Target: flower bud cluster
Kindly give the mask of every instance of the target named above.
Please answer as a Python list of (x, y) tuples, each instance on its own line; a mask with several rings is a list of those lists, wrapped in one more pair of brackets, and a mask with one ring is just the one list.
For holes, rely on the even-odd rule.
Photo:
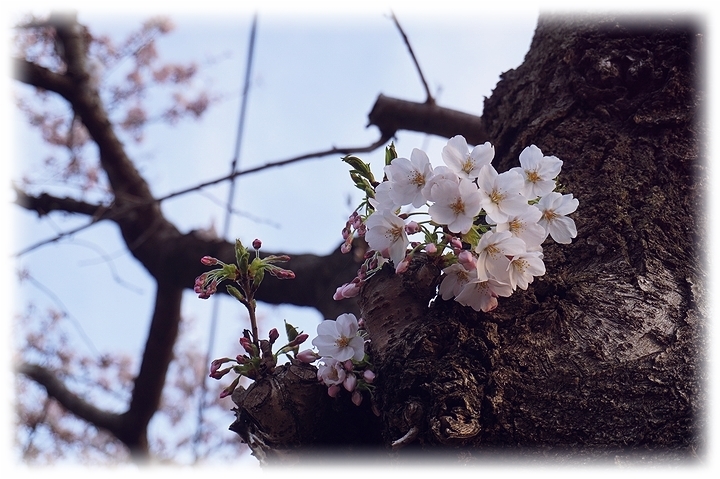
[(350, 393), (352, 402), (358, 406), (362, 403), (363, 397), (362, 392), (368, 390), (371, 394), (375, 377), (365, 351), (365, 341), (362, 328), (360, 329), (361, 322), (351, 313), (340, 314), (336, 320), (325, 320), (318, 325), (317, 331), (318, 335), (311, 343), (318, 349), (318, 353), (308, 350), (303, 351), (298, 354), (297, 358), (307, 363), (319, 361), (317, 374), (318, 380), (328, 387), (328, 394), (332, 397), (336, 397), (344, 390)]
[[(212, 361), (210, 368), (210, 377), (220, 379), (232, 371), (238, 375), (230, 385), (223, 390), (220, 397), (230, 396), (239, 383), (240, 377), (244, 376), (254, 380), (266, 374), (272, 373), (281, 354), (297, 356), (300, 344), (309, 338), (307, 334), (298, 331), (286, 321), (285, 326), (288, 342), (273, 354), (272, 347), (280, 337), (279, 332), (274, 328), (269, 331), (268, 339), (259, 339), (257, 328), (255, 293), (264, 278), (266, 272), (280, 279), (292, 279), (296, 276), (292, 271), (280, 267), (275, 264), (289, 261), (289, 255), (269, 255), (264, 258), (260, 257), (261, 240), (256, 239), (251, 243), (256, 256), (250, 261), (250, 253), (238, 238), (235, 244), (235, 256), (236, 264), (227, 264), (210, 256), (201, 257), (201, 264), (220, 267), (196, 277), (194, 289), (201, 299), (206, 299), (216, 292), (219, 284), (224, 281), (228, 281), (227, 292), (246, 307), (249, 313), (252, 332), (245, 329), (239, 342), (245, 354), (237, 355), (235, 359), (225, 357)], [(227, 363), (231, 363), (229, 367), (220, 368)]]
[[(406, 272), (413, 253), (423, 250), (444, 263), (443, 275), (438, 294), (445, 300), (454, 299), (464, 305), (487, 312), (497, 307), (497, 297), (511, 295), (517, 288), (526, 289), (535, 277), (545, 274), (542, 245), (549, 235), (557, 243), (569, 244), (577, 234), (575, 223), (568, 215), (577, 209), (579, 202), (571, 195), (555, 191), (563, 162), (554, 156), (545, 156), (537, 146), (531, 145), (522, 151), (519, 158), (520, 166), (499, 174), (492, 165), (494, 147), (488, 142), (470, 150), (464, 137), (457, 135), (449, 140), (442, 151), (443, 166), (433, 167), (425, 151), (413, 149), (409, 158), (398, 158), (392, 145), (387, 149), (383, 182), (375, 182), (368, 166), (353, 157), (351, 175), (357, 186), (366, 192), (366, 197), (350, 218), (343, 232), (345, 252), (349, 251), (353, 232), (361, 232), (371, 249), (367, 258), (381, 257), (392, 262), (398, 274)], [(376, 270), (365, 267), (352, 282), (338, 288), (334, 299), (344, 299), (358, 294), (360, 285)], [(421, 234), (421, 241), (411, 241), (409, 237)], [(367, 170), (364, 181), (357, 180)], [(364, 207), (366, 215), (357, 213)], [(425, 216), (423, 220), (409, 218)]]
[(226, 264), (218, 259), (210, 256), (201, 257), (201, 264), (208, 266), (220, 266), (219, 268), (202, 274), (195, 279), (194, 290), (201, 299), (206, 299), (216, 292), (219, 284), (226, 279), (236, 284), (228, 285), (228, 292), (241, 302), (248, 301), (248, 298), (252, 298), (267, 272), (279, 279), (294, 279), (295, 275), (293, 271), (276, 266), (276, 263), (288, 262), (291, 258), (286, 255), (269, 255), (264, 258), (260, 258), (259, 251), (262, 242), (258, 239), (253, 240), (253, 247), (256, 251), (254, 260), (249, 261), (250, 253), (243, 245), (239, 238), (235, 244), (236, 264)]
[[(238, 354), (235, 359), (226, 357), (213, 360), (211, 364), (209, 378), (220, 379), (232, 371), (238, 375), (232, 383), (220, 393), (221, 398), (231, 395), (238, 384), (241, 376), (254, 380), (264, 374), (272, 372), (276, 365), (279, 356), (283, 354), (287, 355), (291, 353), (298, 359), (299, 346), (309, 338), (308, 334), (299, 332), (291, 325), (286, 322), (286, 333), (289, 341), (283, 346), (273, 353), (271, 348), (280, 336), (278, 331), (275, 327), (269, 331), (268, 340), (261, 340), (256, 343), (252, 341), (250, 331), (244, 330), (239, 342), (245, 354)], [(221, 369), (225, 363), (231, 363), (228, 367)]]

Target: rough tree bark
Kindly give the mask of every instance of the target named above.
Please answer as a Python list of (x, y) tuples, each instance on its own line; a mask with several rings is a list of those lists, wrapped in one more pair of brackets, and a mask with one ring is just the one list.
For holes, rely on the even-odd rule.
[[(430, 308), (440, 269), (419, 256), (403, 276), (384, 269), (364, 285), (360, 298), (361, 312), (366, 321), (377, 371), (375, 398), (380, 415), (376, 420), (368, 408), (347, 409), (345, 421), (380, 428), (342, 445), (353, 447), (370, 442), (396, 460), (439, 450), (462, 462), (485, 457), (509, 457), (627, 461), (688, 459), (703, 454), (705, 419), (706, 294), (704, 193), (706, 188), (702, 72), (703, 46), (702, 25), (692, 18), (561, 17), (542, 15), (523, 65), (503, 74), (478, 123), (479, 140), (495, 144), (498, 172), (516, 166), (519, 152), (531, 143), (564, 161), (560, 181), (581, 203), (574, 217), (579, 233), (571, 245), (545, 244), (546, 274), (527, 288), (501, 300), (497, 310), (484, 314), (435, 298)], [(238, 419), (233, 427), (269, 465), (298, 460), (319, 444), (339, 443), (326, 428), (337, 416), (318, 412), (331, 407), (308, 367), (295, 366), (298, 374), (278, 373), (276, 389), (261, 381), (234, 396)], [(298, 383), (317, 392), (311, 404), (295, 397), (291, 410), (313, 410), (317, 414), (293, 424), (299, 434), (276, 435), (259, 420), (257, 402), (246, 401), (255, 386), (286, 400), (264, 405), (264, 422), (280, 417)], [(444, 134), (434, 104), (417, 104), (398, 110), (375, 108), (370, 121), (393, 130), (408, 128)], [(423, 118), (406, 119), (407, 108)]]

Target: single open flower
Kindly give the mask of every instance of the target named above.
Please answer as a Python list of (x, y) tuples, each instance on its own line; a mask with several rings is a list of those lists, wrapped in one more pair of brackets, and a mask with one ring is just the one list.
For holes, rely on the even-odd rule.
[(391, 212), (387, 211), (376, 211), (366, 219), (366, 225), (368, 229), (365, 235), (365, 238), (371, 248), (377, 251), (388, 251), (388, 255), (395, 265), (399, 264), (405, 256), (409, 242), (405, 229), (405, 221)]
[(461, 135), (457, 135), (449, 139), (442, 151), (442, 157), (445, 164), (455, 172), (459, 177), (469, 179), (477, 178), (480, 170), (484, 165), (489, 165), (494, 157), (494, 147), (488, 142), (474, 147), (472, 151), (468, 152), (468, 145), (466, 139)]
[(474, 183), (469, 180), (462, 179), (458, 184), (447, 180), (436, 183), (432, 188), (431, 195), (435, 203), (429, 207), (428, 211), (433, 221), (437, 223), (447, 225), (449, 230), (454, 233), (466, 233), (470, 230), (475, 217), (481, 212), (481, 195)]
[(478, 187), (481, 194), (481, 206), (485, 210), (488, 219), (494, 223), (506, 222), (509, 216), (522, 214), (528, 207), (527, 201), (521, 194), (524, 183), (521, 175), (514, 171), (507, 171), (500, 174), (489, 164), (482, 168), (478, 177)]
[(385, 166), (384, 171), (391, 184), (389, 194), (394, 203), (401, 206), (411, 204), (417, 208), (425, 204), (425, 199), (422, 194), (423, 188), (432, 175), (433, 168), (426, 153), (416, 148), (412, 150), (410, 159), (404, 158), (395, 158), (390, 165)]
[(346, 373), (342, 366), (342, 363), (332, 358), (323, 357), (318, 367), (317, 375), (318, 379), (323, 382), (326, 386), (340, 385), (345, 381)]
[(520, 167), (511, 168), (511, 171), (516, 171), (524, 178), (524, 185), (522, 193), (525, 198), (529, 200), (533, 200), (539, 197), (546, 195), (555, 189), (555, 179), (560, 173), (563, 162), (554, 156), (544, 156), (541, 150), (536, 145), (531, 145), (523, 150), (519, 157)]
[(548, 233), (557, 243), (566, 244), (570, 244), (572, 240), (577, 234), (576, 226), (573, 220), (565, 216), (575, 211), (579, 205), (579, 201), (573, 198), (572, 194), (562, 195), (556, 192), (551, 192), (540, 199), (536, 206), (541, 211), (542, 215), (538, 223), (545, 229), (547, 238)]
[(364, 339), (357, 334), (358, 330), (358, 323), (356, 318), (352, 313), (341, 314), (336, 320), (326, 320), (320, 323), (317, 329), (318, 335), (311, 343), (317, 348), (320, 355), (329, 357), (339, 361), (344, 361), (351, 359), (358, 361), (362, 360), (365, 356), (364, 345)]

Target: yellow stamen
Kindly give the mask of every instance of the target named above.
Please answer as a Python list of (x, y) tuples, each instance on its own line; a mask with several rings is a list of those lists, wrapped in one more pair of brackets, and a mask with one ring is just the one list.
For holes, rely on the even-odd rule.
[(526, 171), (526, 177), (529, 182), (536, 183), (536, 182), (542, 180), (536, 171)]
[(489, 196), (490, 196), (490, 200), (495, 204), (499, 204), (502, 200), (504, 200), (505, 196), (497, 191), (498, 190), (493, 190)]
[(416, 171), (414, 171), (412, 176), (410, 179), (410, 183), (420, 187), (425, 185), (425, 179), (423, 175)]
[(465, 208), (464, 204), (461, 198), (457, 198), (455, 202), (450, 205), (450, 207), (455, 215), (459, 215), (465, 212)]

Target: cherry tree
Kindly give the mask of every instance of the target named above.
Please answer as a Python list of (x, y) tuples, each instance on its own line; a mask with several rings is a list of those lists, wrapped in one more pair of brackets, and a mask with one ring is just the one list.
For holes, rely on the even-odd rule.
[[(27, 22), (22, 28), (40, 37), (28, 40), (25, 55), (15, 60), (15, 79), (61, 97), (72, 111), (72, 121), (36, 120), (51, 139), (74, 153), (90, 142), (97, 146), (100, 166), (95, 172), (73, 155), (61, 168), (90, 185), (106, 182), (107, 196), (88, 200), (34, 193), (16, 185), (19, 206), (42, 214), (63, 211), (117, 224), (129, 249), (157, 283), (157, 297), (139, 371), (131, 379), (121, 362), (112, 365), (128, 387), (117, 411), (98, 408), (91, 397), (79, 394), (55, 372), (83, 366), (56, 354), (64, 345), (50, 345), (61, 362), (47, 367), (25, 355), (16, 369), (66, 410), (122, 442), (136, 458), (148, 457), (147, 425), (159, 407), (179, 330), (181, 292), (192, 287), (206, 299), (227, 279), (240, 286), (227, 290), (253, 313), (255, 301), (313, 306), (332, 321), (319, 324), (315, 353), (299, 351), (305, 336), (287, 326), (288, 342), (279, 351), (292, 359), (281, 366), (272, 350), (280, 335), (275, 329), (262, 339), (254, 327), (240, 338), (236, 356), (208, 364), (214, 377), (238, 371), (255, 381), (246, 388), (233, 383), (221, 393), (236, 404), (232, 428), (262, 463), (302, 462), (334, 448), (349, 453), (370, 451), (397, 461), (437, 452), (467, 463), (490, 457), (598, 461), (676, 461), (703, 456), (705, 423), (706, 296), (703, 140), (706, 126), (700, 113), (704, 98), (699, 66), (703, 57), (703, 25), (689, 17), (630, 19), (614, 16), (557, 17), (542, 14), (524, 64), (503, 74), (480, 117), (441, 107), (426, 87), (427, 101), (420, 103), (379, 95), (368, 117), (381, 135), (366, 147), (336, 148), (320, 153), (343, 156), (353, 169), (347, 180), (364, 189), (375, 212), (348, 220), (345, 242), (331, 255), (283, 255), (193, 232), (182, 233), (168, 220), (120, 142), (88, 61), (93, 37), (70, 16)], [(458, 179), (425, 177), (423, 152), (393, 152), (392, 138), (403, 129), (449, 138), (446, 165)], [(424, 252), (403, 237), (416, 229), (383, 207), (383, 201), (420, 205), (424, 199), (434, 202), (427, 212), (447, 236), (447, 241), (421, 241)], [(504, 285), (479, 302), (454, 292), (461, 278), (434, 254), (452, 246), (458, 264), (477, 275), (469, 284), (486, 286), (493, 279)], [(542, 256), (525, 241), (512, 236), (510, 220), (542, 226)], [(514, 200), (503, 200), (507, 188), (518, 188), (536, 200), (540, 216), (532, 221)], [(366, 169), (362, 153), (386, 147), (386, 181)], [(122, 127), (140, 139), (145, 117), (141, 106), (127, 104)], [(199, 113), (210, 99), (176, 100), (167, 119)], [(153, 70), (154, 81), (184, 82), (193, 68), (181, 67)], [(474, 218), (483, 208), (493, 235), (473, 237)], [(507, 282), (500, 281), (503, 269), (486, 257), (501, 246)], [(437, 184), (421, 199), (410, 187), (435, 180)], [(26, 424), (58, 410), (27, 411)], [(538, 162), (531, 185), (522, 185), (522, 174)], [(542, 182), (556, 177), (561, 191), (545, 191)], [(410, 170), (417, 182), (402, 183), (401, 176)], [(516, 260), (532, 273), (512, 272)], [(358, 399), (358, 383), (373, 395)], [(329, 358), (316, 367), (307, 363), (320, 356)], [(221, 373), (221, 367), (233, 360), (237, 365)], [(262, 276), (271, 271), (288, 281)], [(355, 341), (359, 330), (369, 342)], [(148, 58), (138, 56), (139, 71)], [(381, 243), (393, 231), (393, 243)], [(353, 374), (355, 366), (371, 373)]]

